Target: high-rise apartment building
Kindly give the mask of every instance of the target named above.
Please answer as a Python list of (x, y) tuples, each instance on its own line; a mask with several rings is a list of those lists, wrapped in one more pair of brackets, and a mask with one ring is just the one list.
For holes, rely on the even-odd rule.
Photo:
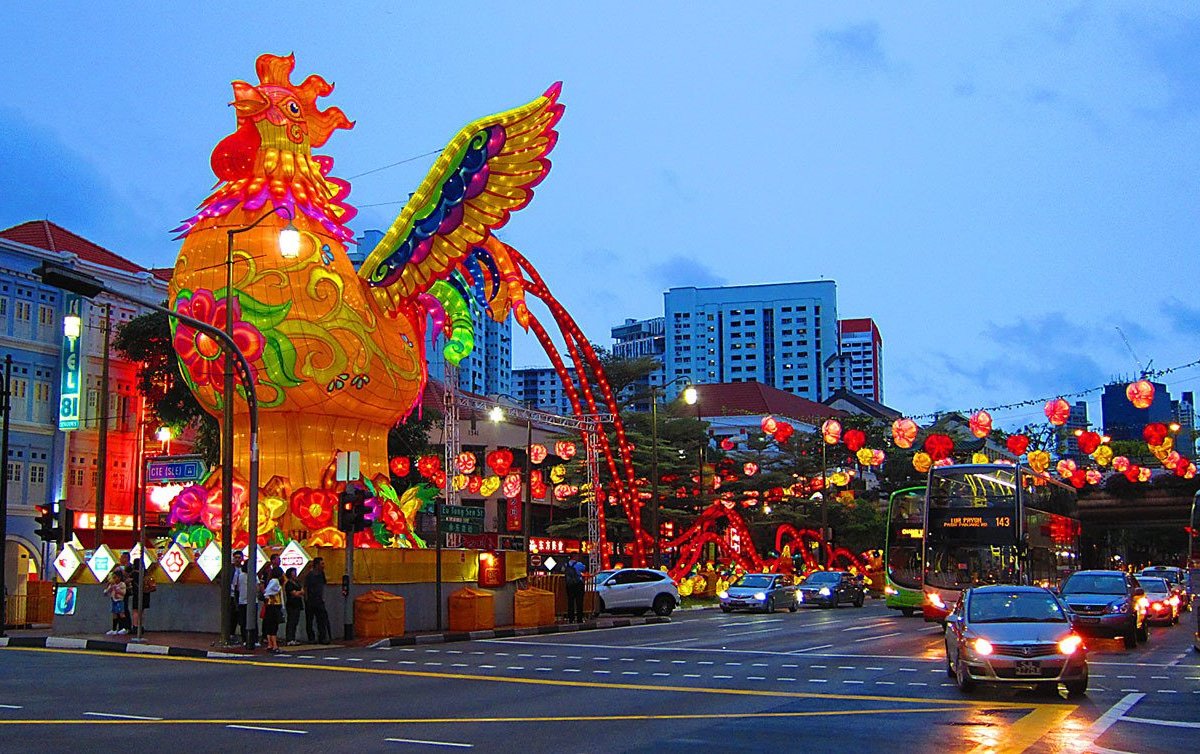
[[(512, 356), (512, 332), (511, 317), (502, 322), (495, 322), (472, 298), (469, 302), (472, 319), (475, 324), (474, 349), (458, 365), (458, 388), (479, 395), (507, 395), (515, 397), (513, 381)], [(430, 375), (439, 381), (443, 379), (445, 365), (444, 352), (445, 338), (439, 333), (434, 333), (430, 327), (426, 332), (425, 342), (426, 356)]]
[(612, 352), (615, 357), (625, 359), (652, 358), (658, 366), (643, 378), (636, 380), (626, 389), (627, 393), (620, 398), (630, 401), (629, 408), (636, 411), (649, 411), (652, 389), (663, 386), (665, 373), (664, 356), (666, 347), (665, 320), (662, 316), (644, 320), (627, 318), (623, 324), (615, 326), (610, 330), (613, 341)]
[(665, 382), (683, 378), (667, 390), (671, 398), (680, 391), (685, 380), (699, 384), (757, 381), (814, 401), (823, 400), (829, 392), (823, 368), (827, 359), (838, 351), (836, 285), (832, 280), (703, 288), (692, 287), (672, 288), (665, 293)]
[(870, 318), (841, 319), (838, 324), (841, 357), (848, 357), (848, 363), (843, 366), (845, 383), (839, 387), (881, 403), (883, 399), (883, 349), (882, 338), (875, 322)]
[[(557, 373), (553, 367), (529, 367), (512, 370), (513, 391), (509, 394), (520, 403), (530, 408), (560, 415), (568, 416), (573, 414), (570, 403)], [(570, 377), (574, 380), (574, 370), (569, 370)]]

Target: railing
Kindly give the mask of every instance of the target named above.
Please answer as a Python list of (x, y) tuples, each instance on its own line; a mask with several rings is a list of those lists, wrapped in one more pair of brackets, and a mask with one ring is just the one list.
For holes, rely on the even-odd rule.
[[(529, 575), (528, 582), (530, 586), (553, 593), (555, 598), (555, 613), (559, 616), (565, 616), (567, 609), (565, 581), (565, 576), (561, 574), (542, 571), (536, 571)], [(585, 615), (594, 615), (596, 608), (596, 601), (594, 577), (589, 575), (585, 577), (585, 588), (583, 610)]]

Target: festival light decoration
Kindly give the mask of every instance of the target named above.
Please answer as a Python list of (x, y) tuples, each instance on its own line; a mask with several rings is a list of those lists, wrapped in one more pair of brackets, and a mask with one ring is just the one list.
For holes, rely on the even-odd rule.
[(548, 455), (548, 451), (545, 445), (538, 443), (534, 443), (529, 446), (530, 461), (534, 465), (538, 465), (544, 462)]
[(829, 445), (834, 445), (841, 441), (842, 433), (842, 427), (841, 423), (834, 419), (830, 419), (823, 422), (821, 426), (822, 437), (824, 442)]
[(912, 464), (915, 470), (920, 473), (927, 473), (932, 466), (933, 460), (929, 453), (921, 451), (914, 454), (912, 460)]
[(486, 465), (498, 476), (502, 477), (508, 474), (514, 459), (513, 453), (508, 448), (501, 448), (490, 452), (486, 454), (485, 461)]
[(752, 462), (746, 462), (743, 467), (743, 472), (745, 476), (750, 477), (754, 476), (758, 472), (759, 468), (758, 465)]
[(1129, 384), (1126, 389), (1126, 397), (1137, 409), (1146, 409), (1150, 407), (1154, 401), (1155, 391), (1154, 384), (1147, 380), (1143, 379)]
[(872, 454), (871, 465), (876, 467), (880, 466), (885, 462), (886, 458), (885, 452), (880, 449), (873, 449)]
[(1088, 484), (1097, 485), (1102, 481), (1102, 475), (1100, 471), (1093, 469), (1086, 470), (1085, 479)]
[(774, 435), (777, 430), (778, 424), (774, 417), (770, 415), (767, 415), (762, 418), (760, 425), (763, 432), (768, 435)]
[(974, 413), (969, 420), (969, 427), (972, 434), (977, 438), (986, 438), (992, 431), (993, 420), (991, 414), (985, 410), (981, 410)]
[(389, 468), (392, 474), (398, 477), (406, 477), (410, 472), (410, 458), (403, 456), (392, 458), (389, 463)]
[(1095, 461), (1101, 466), (1107, 466), (1114, 458), (1114, 452), (1110, 446), (1106, 445), (1102, 445), (1096, 449), (1092, 455)]
[(470, 452), (462, 452), (457, 455), (455, 459), (455, 464), (456, 470), (462, 474), (469, 474), (474, 472), (476, 468), (476, 457), (474, 453)]
[(1061, 478), (1068, 479), (1074, 474), (1077, 469), (1076, 463), (1072, 460), (1068, 459), (1058, 461), (1056, 469)]
[(1119, 473), (1124, 473), (1130, 468), (1131, 463), (1127, 457), (1123, 456), (1117, 456), (1112, 459), (1112, 466), (1113, 470)]
[(856, 429), (849, 429), (843, 435), (843, 441), (847, 449), (852, 452), (856, 452), (864, 446), (866, 442), (866, 436), (863, 431)]
[(1086, 455), (1091, 455), (1101, 446), (1101, 438), (1099, 434), (1093, 431), (1081, 431), (1077, 437), (1077, 442), (1080, 452)]
[(981, 452), (973, 452), (971, 459), (972, 464), (986, 464), (990, 463), (990, 460), (986, 454)]
[(576, 454), (576, 446), (574, 442), (568, 441), (559, 441), (555, 443), (555, 454), (564, 460), (571, 460)]
[(773, 437), (778, 444), (786, 443), (794, 433), (795, 429), (793, 425), (787, 422), (781, 421), (777, 423), (777, 427)]
[(1020, 456), (1025, 453), (1029, 445), (1029, 438), (1022, 434), (1015, 434), (1009, 436), (1006, 440), (1006, 447), (1014, 456)]
[(1050, 457), (1049, 453), (1043, 450), (1036, 450), (1028, 453), (1027, 460), (1029, 467), (1034, 471), (1038, 473), (1045, 473), (1049, 467), (1050, 461)]
[(893, 442), (897, 447), (904, 449), (911, 448), (916, 439), (919, 428), (916, 422), (911, 419), (905, 418), (894, 420), (891, 427)]
[(1169, 434), (1169, 429), (1165, 424), (1158, 422), (1154, 422), (1146, 425), (1143, 429), (1143, 438), (1148, 446), (1157, 446), (1162, 444)]
[(1052, 425), (1059, 426), (1064, 425), (1069, 418), (1070, 412), (1070, 404), (1060, 397), (1046, 403), (1043, 410), (1047, 419)]
[(930, 456), (934, 462), (947, 458), (952, 454), (954, 447), (953, 439), (945, 434), (934, 433), (927, 436), (923, 448)]
[(858, 462), (863, 465), (867, 466), (871, 465), (874, 455), (874, 450), (864, 447), (858, 449), (855, 454)]

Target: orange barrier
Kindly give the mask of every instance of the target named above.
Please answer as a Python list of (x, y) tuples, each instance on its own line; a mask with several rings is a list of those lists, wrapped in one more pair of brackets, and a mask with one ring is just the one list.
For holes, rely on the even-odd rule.
[(555, 610), (555, 596), (553, 592), (537, 588), (517, 589), (514, 595), (514, 625), (518, 627), (532, 627), (556, 624)]
[(490, 629), (495, 627), (494, 606), (494, 598), (491, 592), (465, 587), (449, 595), (449, 631), (470, 631)]
[(365, 638), (383, 638), (393, 636), (402, 636), (405, 631), (405, 602), (403, 597), (379, 590), (373, 590), (357, 597), (354, 602), (354, 629), (356, 637)]

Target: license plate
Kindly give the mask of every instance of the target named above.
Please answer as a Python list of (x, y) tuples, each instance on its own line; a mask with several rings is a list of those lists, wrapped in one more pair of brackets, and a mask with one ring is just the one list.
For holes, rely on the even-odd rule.
[(1080, 616), (1076, 618), (1076, 621), (1082, 624), (1095, 624), (1099, 623), (1099, 618), (1095, 617), (1086, 617)]
[(1021, 677), (1036, 676), (1040, 676), (1041, 672), (1040, 662), (1036, 661), (1017, 661), (1015, 668), (1015, 675)]

